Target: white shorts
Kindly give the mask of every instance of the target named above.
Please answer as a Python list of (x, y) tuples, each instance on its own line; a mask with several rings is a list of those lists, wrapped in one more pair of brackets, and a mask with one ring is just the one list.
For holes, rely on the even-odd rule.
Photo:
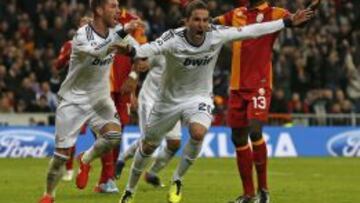
[(59, 104), (56, 111), (55, 128), (55, 148), (68, 148), (74, 146), (81, 128), (85, 123), (88, 123), (90, 127), (96, 131), (100, 131), (102, 127), (106, 124), (110, 123), (114, 123), (120, 125), (117, 112), (113, 102), (110, 97), (99, 101), (95, 105), (87, 104), (79, 104), (73, 103), (63, 99)]
[[(150, 114), (152, 109), (155, 102), (151, 97), (147, 97), (146, 95), (141, 92), (139, 95), (139, 105), (138, 110), (139, 120), (139, 124), (141, 135), (144, 135), (145, 128)], [(170, 131), (166, 132), (164, 136), (166, 140), (180, 140), (181, 138), (181, 122), (179, 119), (178, 121), (175, 125)]]
[(153, 107), (147, 122), (145, 130), (145, 140), (150, 143), (155, 145), (159, 145), (163, 137), (164, 133), (170, 131), (177, 123), (180, 119), (185, 125), (189, 125), (191, 123), (198, 123), (202, 125), (208, 129), (210, 126), (213, 119), (212, 115), (212, 111), (214, 107), (212, 99), (209, 97), (193, 97), (187, 99), (180, 103), (174, 103), (159, 101), (155, 103)]

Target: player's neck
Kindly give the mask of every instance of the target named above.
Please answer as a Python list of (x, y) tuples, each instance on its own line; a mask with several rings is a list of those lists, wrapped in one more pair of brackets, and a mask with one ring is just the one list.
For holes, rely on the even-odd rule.
[(96, 33), (102, 36), (107, 36), (109, 31), (109, 29), (102, 20), (103, 19), (97, 18), (95, 18), (91, 23), (92, 28), (94, 29)]
[(253, 9), (262, 4), (266, 2), (266, 0), (257, 0), (259, 1), (254, 0), (252, 1), (250, 1), (249, 8), (252, 9)]

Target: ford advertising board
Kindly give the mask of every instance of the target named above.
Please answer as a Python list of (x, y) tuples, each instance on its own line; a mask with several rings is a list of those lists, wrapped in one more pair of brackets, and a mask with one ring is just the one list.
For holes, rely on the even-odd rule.
[[(360, 157), (360, 129), (353, 127), (292, 127), (288, 128), (280, 127), (265, 127), (264, 134), (268, 149), (268, 156), (273, 157), (325, 156)], [(0, 127), (0, 157), (11, 157), (18, 158), (33, 157), (38, 158), (51, 156), (54, 149), (54, 127)], [(200, 156), (205, 157), (235, 157), (235, 150), (231, 142), (230, 129), (225, 127), (212, 127), (205, 138)], [(121, 149), (126, 150), (140, 135), (138, 127), (129, 126), (125, 128), (123, 136)], [(85, 135), (80, 135), (76, 145), (78, 153), (87, 149), (94, 143), (94, 137), (88, 129)], [(184, 145), (189, 136), (186, 128), (182, 129), (182, 145)]]

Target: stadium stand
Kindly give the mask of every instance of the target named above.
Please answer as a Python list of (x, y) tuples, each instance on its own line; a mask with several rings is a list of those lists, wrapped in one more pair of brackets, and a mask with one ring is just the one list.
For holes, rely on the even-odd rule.
[[(272, 117), (278, 118), (280, 113), (281, 123), (291, 119), (291, 113), (295, 113), (319, 115), (329, 114), (334, 115), (360, 113), (360, 21), (359, 14), (360, 4), (355, 0), (324, 0), (316, 19), (303, 29), (287, 30), (282, 32), (274, 48), (273, 63), (274, 93), (270, 112), (275, 113)], [(87, 14), (88, 9), (87, 0), (69, 0), (65, 1), (55, 0), (1, 0), (0, 5), (0, 113), (17, 113), (54, 112), (56, 107), (56, 94), (61, 83), (61, 72), (54, 67), (56, 57), (62, 44), (71, 38), (81, 17)], [(183, 0), (128, 0), (125, 5), (138, 15), (145, 20), (147, 35), (151, 41), (169, 28), (178, 26), (181, 18), (181, 8), (187, 2)], [(225, 47), (220, 57), (214, 77), (215, 109), (215, 125), (225, 125), (230, 65), (230, 47)], [(208, 0), (212, 16), (219, 15), (233, 8), (237, 1), (227, 0)], [(298, 8), (304, 8), (306, 0), (289, 1), (279, 0), (274, 2), (275, 5), (285, 7), (293, 12)], [(343, 122), (352, 122), (348, 120)]]

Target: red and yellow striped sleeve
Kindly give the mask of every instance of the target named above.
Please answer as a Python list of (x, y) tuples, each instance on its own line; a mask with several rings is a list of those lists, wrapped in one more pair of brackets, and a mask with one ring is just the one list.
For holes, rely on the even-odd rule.
[(234, 10), (232, 10), (228, 12), (223, 15), (217, 17), (217, 18), (219, 21), (221, 25), (230, 26), (232, 25), (232, 21), (234, 12)]
[(276, 20), (286, 17), (290, 15), (290, 12), (287, 10), (282, 8), (276, 7), (275, 6), (272, 10), (272, 20)]

